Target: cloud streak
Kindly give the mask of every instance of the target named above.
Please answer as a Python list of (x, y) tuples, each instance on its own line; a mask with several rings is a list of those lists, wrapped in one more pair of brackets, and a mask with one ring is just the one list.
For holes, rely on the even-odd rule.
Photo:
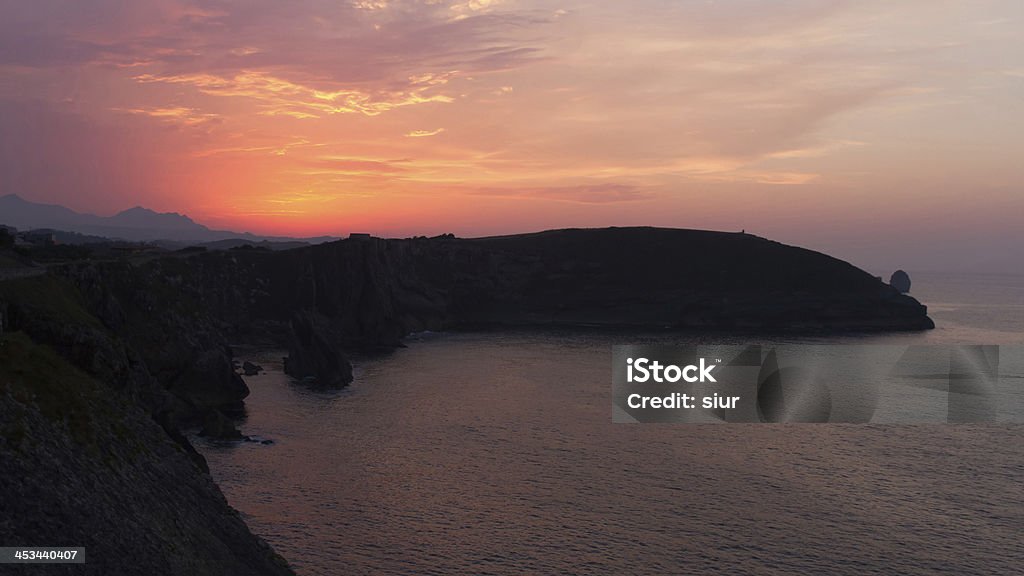
[(208, 74), (164, 75), (144, 74), (132, 77), (138, 83), (164, 83), (190, 86), (205, 94), (222, 97), (240, 97), (257, 101), (260, 107), (260, 114), (288, 116), (296, 118), (318, 118), (323, 115), (344, 114), (359, 114), (374, 116), (399, 107), (427, 103), (449, 103), (454, 99), (449, 96), (429, 93), (434, 87), (445, 83), (410, 78), (410, 90), (370, 93), (351, 89), (323, 90), (293, 82), (261, 72), (245, 70), (230, 78)]
[(421, 138), (434, 136), (442, 133), (446, 130), (443, 128), (439, 128), (432, 130), (414, 130), (405, 134), (406, 137), (413, 138)]
[(655, 196), (652, 190), (633, 185), (617, 183), (598, 183), (569, 186), (511, 187), (504, 187), (484, 188), (471, 191), (470, 193), (488, 196), (511, 198), (537, 199), (586, 204), (611, 204), (649, 200)]

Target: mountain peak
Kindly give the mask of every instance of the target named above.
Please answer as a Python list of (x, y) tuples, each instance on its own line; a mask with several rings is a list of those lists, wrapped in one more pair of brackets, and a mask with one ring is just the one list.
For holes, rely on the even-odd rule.
[(135, 206), (135, 207), (127, 209), (111, 217), (112, 221), (125, 225), (138, 226), (177, 227), (191, 227), (200, 226), (187, 216), (176, 212), (161, 213), (141, 206)]
[(139, 213), (155, 214), (156, 212), (147, 208), (137, 205), (137, 206), (124, 210), (118, 213), (118, 215), (124, 214)]
[(291, 239), (262, 237), (247, 233), (211, 229), (194, 221), (187, 215), (175, 212), (162, 213), (140, 206), (135, 206), (111, 216), (103, 216), (81, 213), (60, 205), (36, 203), (12, 193), (0, 196), (0, 223), (20, 230), (47, 229), (99, 237), (132, 241), (166, 241), (186, 243), (204, 243), (231, 240), (235, 241), (286, 240)]
[(212, 231), (207, 227), (197, 223), (187, 216), (179, 213), (159, 213), (141, 206), (136, 206), (109, 217), (80, 213), (60, 205), (42, 204), (26, 200), (15, 194), (0, 196), (0, 223), (20, 229), (52, 229), (104, 237), (143, 241), (154, 240), (165, 240), (195, 242), (218, 240), (226, 237), (238, 237), (244, 235), (223, 231)]

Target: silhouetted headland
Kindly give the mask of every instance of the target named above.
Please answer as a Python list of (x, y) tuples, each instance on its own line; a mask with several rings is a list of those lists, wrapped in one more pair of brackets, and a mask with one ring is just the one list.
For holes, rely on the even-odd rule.
[(834, 333), (933, 329), (934, 325), (919, 302), (858, 268), (824, 254), (767, 240), (750, 234), (654, 228), (563, 229), (558, 231), (463, 240), (452, 236), (405, 239), (355, 238), (279, 252), (252, 248), (221, 251), (187, 250), (120, 258), (79, 259), (50, 267), (51, 274), (68, 280), (103, 327), (128, 338), (155, 377), (186, 404), (170, 412), (188, 414), (238, 404), (247, 392), (229, 360), (228, 341), (279, 346), (290, 349), (289, 371), (296, 377), (331, 385), (344, 384), (352, 377), (341, 351), (347, 348), (392, 348), (411, 332), (510, 327), (586, 326), (610, 329), (633, 328), (742, 333)]

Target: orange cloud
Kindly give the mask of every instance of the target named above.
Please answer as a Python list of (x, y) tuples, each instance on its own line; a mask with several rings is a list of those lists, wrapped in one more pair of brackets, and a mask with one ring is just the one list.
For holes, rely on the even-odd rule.
[(428, 137), (437, 135), (445, 131), (444, 127), (433, 130), (416, 130), (409, 132), (405, 134), (406, 137), (415, 138)]
[(353, 89), (326, 91), (283, 79), (261, 71), (243, 71), (231, 77), (208, 74), (193, 74), (171, 75), (145, 74), (137, 75), (133, 79), (140, 83), (163, 83), (189, 85), (206, 94), (223, 97), (239, 97), (252, 99), (258, 102), (262, 108), (261, 114), (291, 116), (297, 118), (315, 118), (325, 114), (359, 114), (374, 116), (399, 107), (434, 102), (448, 103), (454, 101), (451, 97), (439, 94), (426, 94), (429, 89), (447, 82), (433, 75), (410, 78), (411, 88), (407, 90), (382, 91), (370, 93)]
[(221, 118), (218, 114), (202, 113), (193, 108), (181, 107), (167, 107), (165, 108), (115, 108), (112, 110), (133, 114), (146, 116), (173, 123), (189, 126), (195, 126), (217, 121)]
[(490, 196), (516, 198), (530, 198), (589, 204), (606, 204), (626, 202), (634, 202), (651, 199), (655, 196), (652, 190), (633, 185), (614, 183), (600, 183), (567, 186), (515, 187), (494, 187), (474, 190), (470, 193)]

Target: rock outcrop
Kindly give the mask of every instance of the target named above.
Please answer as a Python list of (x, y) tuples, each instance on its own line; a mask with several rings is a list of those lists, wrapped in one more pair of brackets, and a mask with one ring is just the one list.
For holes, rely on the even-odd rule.
[(902, 294), (906, 294), (910, 292), (911, 286), (911, 280), (908, 273), (902, 270), (896, 270), (891, 276), (888, 284)]
[(352, 379), (352, 367), (341, 351), (341, 347), (337, 339), (331, 335), (330, 330), (316, 314), (304, 311), (295, 314), (290, 324), (291, 329), (288, 350), (288, 356), (285, 360), (284, 369), (287, 374), (317, 386), (335, 388), (347, 385)]

